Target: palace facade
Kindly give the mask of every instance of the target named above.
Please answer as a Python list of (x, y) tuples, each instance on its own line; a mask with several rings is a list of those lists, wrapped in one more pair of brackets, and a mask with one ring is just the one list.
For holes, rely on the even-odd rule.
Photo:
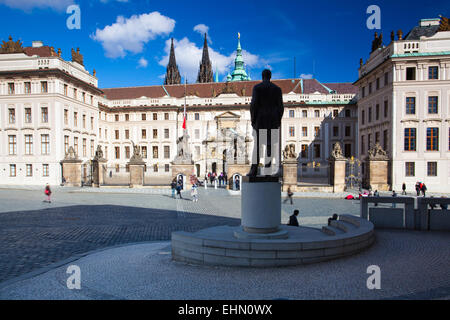
[(401, 30), (391, 33), (390, 43), (386, 46), (382, 46), (382, 35), (375, 35), (370, 57), (364, 64), (362, 60), (358, 79), (355, 84), (359, 87), (358, 110), (360, 145), (360, 157), (367, 156), (369, 148), (379, 142), (387, 153), (390, 160), (390, 184), (394, 190), (400, 190), (403, 183), (407, 184), (411, 190), (417, 181), (425, 182), (429, 190), (450, 192), (450, 31), (447, 18), (422, 20), (405, 37)]
[[(249, 80), (242, 58), (239, 39), (235, 68), (224, 83), (214, 81), (206, 40), (197, 84), (182, 84), (172, 47), (164, 85), (120, 88), (99, 88), (95, 70), (91, 73), (84, 68), (83, 57), (78, 50), (72, 50), (72, 61), (63, 60), (61, 51), (34, 41), (32, 47), (22, 47), (21, 43), (9, 39), (0, 50), (0, 179), (4, 185), (25, 185), (60, 184), (63, 177), (61, 162), (72, 146), (83, 166), (82, 175), (86, 182), (89, 178), (89, 167), (99, 145), (107, 161), (104, 167), (105, 181), (120, 181), (114, 178), (127, 173), (129, 160), (133, 155), (133, 143), (140, 146), (145, 166), (145, 184), (166, 184), (172, 177), (172, 165), (177, 153), (177, 139), (183, 135), (183, 109), (186, 104), (187, 116), (186, 123), (195, 174), (202, 177), (208, 172), (223, 172), (227, 170), (226, 154), (231, 151), (222, 143), (224, 135), (231, 133), (248, 163), (253, 143), (249, 112), (253, 86), (259, 82)], [(450, 31), (445, 31), (444, 20), (424, 20), (419, 27), (385, 47), (377, 36), (370, 59), (361, 65), (358, 80), (354, 83), (322, 83), (316, 79), (295, 79), (273, 80), (282, 90), (285, 112), (282, 123), (282, 148), (293, 143), (298, 156), (300, 181), (312, 179), (328, 182), (330, 154), (335, 143), (340, 142), (345, 157), (360, 159), (363, 163), (370, 147), (378, 141), (387, 152), (391, 161), (389, 182), (396, 190), (404, 181), (411, 186), (418, 180), (426, 182), (430, 191), (450, 191), (448, 180), (450, 173), (449, 109), (450, 93)], [(403, 150), (407, 147), (415, 146), (416, 150)]]

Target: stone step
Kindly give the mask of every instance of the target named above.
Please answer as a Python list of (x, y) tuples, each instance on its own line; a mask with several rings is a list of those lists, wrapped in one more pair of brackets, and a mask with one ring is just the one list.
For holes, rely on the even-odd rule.
[(339, 217), (339, 221), (343, 221), (351, 224), (355, 226), (356, 227), (360, 227), (360, 222), (359, 218), (354, 216), (348, 215), (340, 215)]
[(332, 220), (330, 223), (331, 226), (336, 228), (344, 232), (345, 233), (347, 233), (352, 230), (356, 228), (355, 227), (353, 224), (339, 220)]
[(333, 236), (345, 233), (341, 230), (333, 226), (325, 226), (323, 227), (322, 228), (322, 232), (330, 236)]

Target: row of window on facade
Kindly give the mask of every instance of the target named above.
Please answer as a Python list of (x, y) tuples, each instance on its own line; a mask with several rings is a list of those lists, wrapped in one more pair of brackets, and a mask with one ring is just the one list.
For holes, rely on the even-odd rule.
[[(343, 117), (348, 118), (352, 117), (352, 113), (350, 109), (344, 109)], [(340, 112), (338, 109), (334, 109), (332, 112), (333, 119), (334, 118), (338, 118), (340, 114)], [(301, 112), (302, 118), (308, 118), (309, 116), (309, 111), (307, 110), (302, 110)], [(320, 110), (314, 110), (314, 117), (316, 118), (320, 118), (322, 117), (321, 112)], [(295, 118), (296, 116), (295, 110), (289, 110), (288, 115), (289, 118)]]
[[(439, 151), (439, 128), (435, 127), (436, 128), (426, 128), (426, 151)], [(404, 151), (417, 151), (417, 128), (404, 128)], [(450, 152), (450, 128), (449, 133), (448, 149)]]
[[(34, 155), (34, 135), (24, 135), (24, 155)], [(41, 134), (41, 146), (40, 155), (50, 155), (50, 134)], [(18, 155), (17, 140), (17, 135), (9, 135), (8, 138), (9, 151), (9, 155)], [(83, 157), (87, 157), (87, 140), (85, 137), (82, 141), (82, 153)], [(90, 155), (92, 158), (95, 154), (95, 141), (90, 139)], [(69, 136), (64, 136), (64, 141), (65, 153), (67, 153), (69, 148)], [(74, 149), (77, 155), (78, 153), (78, 137), (74, 137), (73, 144)]]
[(388, 150), (389, 129), (388, 131), (387, 129), (383, 131), (383, 139), (382, 144), (380, 138), (380, 133), (379, 131), (375, 132), (375, 141), (373, 141), (373, 135), (368, 133), (367, 137), (367, 141), (368, 143), (366, 145), (366, 136), (364, 135), (361, 136), (361, 151), (360, 149), (361, 155), (365, 155), (368, 150), (372, 147), (372, 143), (375, 142), (376, 145), (377, 143), (381, 145), (385, 151), (389, 151)]
[[(368, 93), (369, 95), (372, 94), (373, 90), (373, 82), (370, 82), (367, 87), (365, 85), (361, 90), (361, 95), (363, 99), (367, 95), (366, 88), (368, 88)], [(386, 87), (389, 83), (389, 74), (388, 72), (384, 74), (384, 80), (383, 87)], [(381, 80), (382, 79), (378, 78), (374, 81), (375, 85), (375, 89), (377, 90), (381, 89)]]
[[(381, 113), (380, 106), (378, 103), (375, 107), (375, 121), (376, 121), (380, 120)], [(384, 110), (383, 114), (384, 118), (388, 118), (389, 114), (389, 105), (388, 101), (384, 101)], [(373, 120), (373, 108), (369, 106), (368, 111), (368, 116), (367, 120), (370, 124)], [(366, 121), (366, 110), (363, 109), (361, 112), (361, 124), (364, 125)]]
[[(428, 69), (428, 80), (439, 80), (439, 67), (437, 66), (430, 66)], [(416, 67), (407, 67), (406, 70), (406, 77), (405, 77), (407, 81), (412, 81), (416, 80), (417, 76), (416, 75)], [(375, 85), (375, 90), (377, 90), (381, 89), (381, 80), (382, 79), (378, 78), (374, 81)], [(388, 85), (389, 83), (389, 73), (385, 73), (384, 76), (384, 87)], [(368, 83), (368, 95), (372, 94), (373, 90), (373, 82)], [(366, 95), (366, 86), (364, 86), (361, 93), (363, 99)]]
[[(439, 80), (439, 67), (437, 66), (430, 66), (428, 69), (428, 80)], [(407, 81), (411, 81), (416, 80), (417, 76), (417, 74), (416, 67), (407, 67), (406, 70), (406, 79)]]
[[(339, 137), (340, 133), (340, 127), (338, 126), (334, 126), (333, 125), (332, 130), (333, 137)], [(346, 138), (351, 136), (351, 126), (345, 126), (344, 130), (344, 134)], [(321, 133), (321, 131), (319, 126), (315, 126), (314, 129), (314, 137), (316, 138), (320, 137)], [(290, 126), (289, 129), (289, 136), (292, 137), (296, 137), (296, 132), (295, 134), (296, 129), (294, 126)], [(308, 127), (302, 127), (302, 137), (308, 137)]]
[[(49, 121), (49, 112), (48, 107), (41, 107), (40, 110), (41, 116), (40, 114), (40, 119), (41, 123), (48, 123)], [(32, 108), (30, 107), (25, 107), (24, 110), (24, 122), (27, 124), (31, 124), (33, 119), (32, 114)], [(11, 124), (15, 124), (16, 122), (16, 109), (14, 108), (9, 108), (8, 111), (8, 123)]]
[[(152, 158), (154, 159), (158, 159), (160, 158), (159, 153), (159, 147), (157, 146), (153, 146), (152, 149)], [(148, 152), (147, 146), (141, 146), (141, 155), (143, 159), (147, 159), (149, 157)], [(130, 159), (131, 157), (131, 147), (129, 146), (125, 146), (124, 149), (124, 153), (125, 159)], [(164, 155), (164, 159), (170, 159), (170, 146), (164, 146), (163, 149)], [(121, 147), (116, 146), (114, 149), (115, 159), (121, 159)], [(107, 155), (107, 147), (105, 147), (105, 152)]]
[[(427, 176), (430, 177), (437, 177), (438, 175), (438, 163), (436, 162), (427, 162)], [(414, 162), (406, 162), (405, 165), (405, 176), (408, 177), (415, 177), (416, 175), (415, 171), (416, 167), (416, 163)]]
[[(169, 139), (170, 137), (170, 130), (168, 129), (164, 129), (164, 139)], [(143, 139), (147, 139), (147, 130), (142, 128), (141, 133), (141, 138)], [(157, 129), (153, 129), (152, 132), (153, 139), (158, 139), (158, 134), (159, 130)], [(129, 138), (130, 140), (130, 132), (127, 128), (125, 131), (124, 129), (124, 138), (128, 140)], [(120, 130), (115, 130), (115, 140), (119, 140), (120, 138)], [(106, 140), (108, 137), (108, 132), (106, 128), (104, 133)], [(100, 127), (99, 132), (99, 138), (102, 138), (102, 131)]]
[[(31, 124), (33, 119), (32, 114), (32, 107), (24, 107), (24, 122), (27, 124)], [(49, 111), (48, 107), (41, 107), (41, 115), (40, 117), (41, 123), (49, 123)], [(9, 124), (16, 124), (16, 108), (8, 108), (8, 120)], [(68, 114), (69, 112), (66, 108), (64, 111), (64, 121), (65, 125), (69, 125), (69, 116)], [(87, 117), (84, 113), (82, 116), (82, 127), (86, 130)], [(78, 112), (74, 112), (74, 127), (78, 127)], [(90, 116), (90, 129), (93, 130), (94, 126), (94, 117)]]
[[(438, 114), (439, 108), (439, 98), (436, 96), (429, 96), (428, 99), (428, 114)], [(406, 100), (406, 106), (405, 113), (408, 115), (415, 115), (416, 113), (416, 97), (407, 97)]]
[[(404, 128), (404, 151), (408, 151), (413, 152), (417, 151), (417, 128)], [(426, 128), (426, 151), (439, 151), (439, 128), (435, 127), (433, 128)], [(366, 136), (364, 135), (361, 136), (361, 154), (365, 154), (366, 151), (371, 148), (373, 142), (372, 138), (373, 138), (372, 134), (368, 134), (368, 139), (367, 150), (366, 147)], [(383, 130), (383, 145), (384, 150), (387, 150), (388, 144), (388, 130)], [(380, 132), (375, 132), (375, 143), (380, 143)], [(449, 135), (448, 148), (450, 152), (450, 128), (449, 130)]]
[[(428, 96), (428, 114), (438, 114), (439, 110), (439, 98), (436, 96)], [(406, 102), (405, 115), (416, 115), (416, 97), (406, 97)], [(369, 106), (368, 110), (368, 114), (367, 120), (370, 124), (373, 120), (373, 108)], [(378, 103), (375, 108), (375, 121), (378, 121), (380, 118), (380, 106)], [(384, 118), (388, 118), (388, 112), (389, 108), (388, 105), (388, 101), (384, 101)], [(366, 110), (361, 110), (361, 122), (363, 126), (366, 121)]]
[[(348, 118), (352, 116), (351, 111), (350, 109), (345, 109), (344, 113), (344, 117)], [(289, 110), (288, 115), (289, 118), (294, 118), (296, 117), (295, 112), (295, 110)], [(320, 110), (314, 110), (314, 117), (316, 118), (320, 118), (321, 114)], [(193, 120), (198, 121), (200, 120), (200, 113), (194, 113), (193, 116)], [(308, 118), (308, 110), (302, 110), (302, 114), (301, 112), (303, 118)], [(142, 112), (141, 116), (141, 120), (143, 121), (147, 121), (147, 114)], [(339, 117), (339, 110), (335, 109), (332, 113), (335, 118)], [(153, 112), (152, 116), (154, 121), (158, 121), (158, 114)], [(130, 114), (125, 114), (124, 117), (124, 121), (130, 121)], [(120, 115), (116, 113), (115, 117), (115, 121), (118, 122), (120, 121)], [(164, 113), (164, 120), (169, 120), (169, 113)], [(188, 113), (188, 121), (190, 117)]]
[[(313, 145), (312, 143), (312, 158), (315, 159), (321, 159), (322, 157), (321, 148), (322, 150), (322, 144), (318, 143), (314, 143)], [(309, 160), (310, 158), (309, 152), (310, 146), (307, 144), (301, 144), (300, 160)], [(352, 144), (348, 143), (346, 143), (342, 146), (344, 147), (343, 152), (344, 157), (349, 158), (350, 158), (354, 155), (352, 151)]]
[[(69, 125), (69, 111), (66, 109), (64, 109), (64, 123), (65, 125)], [(78, 112), (74, 112), (73, 115), (73, 125), (74, 127), (78, 127)], [(85, 129), (86, 129), (86, 125), (87, 115), (83, 114), (82, 117), (82, 128)], [(94, 128), (94, 118), (92, 115), (90, 118), (90, 130), (93, 130)]]
[[(32, 89), (31, 82), (23, 82), (24, 88), (23, 94), (40, 93), (48, 93), (48, 82), (46, 81), (41, 81), (40, 84), (40, 92), (32, 92)], [(17, 93), (16, 87), (16, 83), (8, 83), (8, 93), (9, 95), (13, 95)], [(73, 87), (72, 96), (74, 99), (78, 100), (78, 89)], [(86, 104), (86, 93), (82, 91), (81, 96), (81, 101)], [(68, 91), (68, 85), (64, 83), (64, 91), (63, 91), (65, 96), (69, 96)], [(90, 104), (93, 105), (94, 103), (93, 95), (89, 95), (90, 99)]]
[[(142, 113), (141, 116), (141, 120), (143, 121), (147, 121), (147, 115), (146, 113)], [(130, 121), (130, 114), (124, 114), (124, 121)], [(153, 113), (152, 116), (153, 120), (156, 121), (158, 120), (158, 113)], [(115, 114), (115, 121), (118, 122), (120, 121), (120, 116), (119, 114)], [(164, 120), (169, 120), (169, 113), (164, 113)], [(199, 120), (199, 114), (195, 114), (198, 115), (198, 119), (196, 118), (195, 120)]]
[[(156, 164), (155, 164), (151, 166), (153, 170), (154, 173), (160, 172), (160, 165)], [(164, 172), (169, 173), (170, 171), (170, 166), (169, 164), (165, 164), (164, 167)], [(120, 173), (121, 169), (119, 168), (121, 168), (119, 164), (116, 164), (115, 167), (115, 171), (116, 173)], [(146, 165), (144, 165), (144, 172), (149, 172), (150, 168)], [(125, 167), (125, 172), (130, 172), (130, 169), (128, 163)], [(113, 172), (111, 171), (109, 173), (111, 177), (113, 174)]]
[[(50, 155), (50, 135), (48, 134), (42, 134), (41, 137), (41, 155)], [(26, 155), (32, 155), (34, 154), (33, 145), (33, 135), (24, 135), (24, 148), (25, 146), (24, 153)], [(9, 155), (17, 155), (17, 136), (15, 135), (9, 135), (8, 137)]]
[[(27, 164), (26, 163), (25, 168), (26, 177), (33, 177), (34, 173), (33, 172), (33, 164)], [(42, 177), (48, 177), (50, 176), (49, 165), (50, 164), (43, 164), (42, 167)], [(17, 165), (15, 164), (10, 164), (9, 176), (12, 177), (16, 177), (17, 175)]]

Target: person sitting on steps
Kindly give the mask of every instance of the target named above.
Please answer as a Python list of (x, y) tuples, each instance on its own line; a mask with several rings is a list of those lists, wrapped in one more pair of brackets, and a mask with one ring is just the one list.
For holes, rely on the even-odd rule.
[(288, 226), (292, 226), (299, 227), (299, 223), (297, 217), (299, 214), (299, 210), (295, 210), (293, 214), (293, 215), (290, 216)]

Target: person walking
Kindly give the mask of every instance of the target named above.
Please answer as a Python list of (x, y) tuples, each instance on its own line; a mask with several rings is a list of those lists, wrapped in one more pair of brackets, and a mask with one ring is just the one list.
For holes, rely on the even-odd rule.
[(51, 196), (52, 192), (50, 187), (48, 183), (45, 188), (45, 191), (44, 192), (46, 196), (46, 200), (42, 201), (44, 202), (51, 203)]
[(191, 200), (194, 202), (198, 202), (198, 187), (195, 183), (194, 185), (193, 183), (191, 191), (191, 195), (193, 199)]
[(292, 193), (291, 189), (289, 185), (287, 192), (288, 198), (285, 199), (283, 203), (285, 203), (290, 200), (291, 205), (293, 205), (293, 198), (292, 200), (293, 192)]
[(299, 227), (299, 223), (297, 218), (299, 214), (299, 210), (294, 210), (294, 211), (293, 215), (290, 216), (288, 226), (290, 226)]
[(235, 187), (236, 191), (240, 191), (240, 180), (239, 176), (236, 176), (235, 181)]
[(177, 185), (175, 181), (176, 180), (172, 180), (171, 185), (172, 194), (172, 198), (175, 199), (175, 193)]
[(418, 198), (420, 195), (420, 183), (418, 182), (416, 182), (415, 188), (417, 196)]
[(422, 185), (421, 192), (422, 190), (423, 197), (426, 197), (426, 194), (427, 188), (424, 182)]
[(181, 200), (182, 198), (183, 200), (181, 193), (182, 187), (180, 182), (179, 181), (176, 187), (177, 194)]
[(402, 188), (402, 195), (407, 195), (406, 190), (406, 185), (407, 184), (403, 183)]
[[(380, 197), (380, 195), (378, 191), (379, 190), (375, 190), (374, 195), (374, 197)], [(378, 206), (378, 203), (375, 203), (375, 206)]]

